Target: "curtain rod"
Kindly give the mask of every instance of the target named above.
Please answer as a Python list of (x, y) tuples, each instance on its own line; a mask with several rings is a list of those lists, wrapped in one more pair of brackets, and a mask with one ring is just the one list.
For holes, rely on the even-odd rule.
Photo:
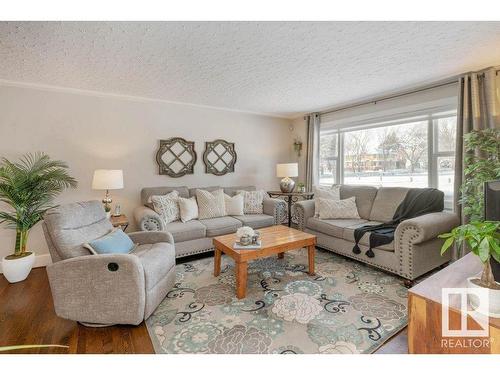
[(432, 85), (419, 88), (387, 96), (382, 97), (379, 99), (373, 99), (358, 103), (320, 112), (317, 112), (318, 115), (322, 115), (332, 113), (370, 104), (376, 104), (376, 103), (416, 93), (445, 86), (458, 83), (459, 76), (457, 76), (438, 83)]

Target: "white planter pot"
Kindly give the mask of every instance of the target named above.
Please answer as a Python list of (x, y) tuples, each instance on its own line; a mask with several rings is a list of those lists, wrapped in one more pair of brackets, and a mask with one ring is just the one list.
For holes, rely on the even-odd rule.
[(489, 306), (488, 311), (483, 311), (483, 309), (477, 309), (480, 305), (479, 299), (476, 295), (471, 293), (467, 295), (469, 305), (475, 310), (483, 314), (491, 317), (500, 318), (500, 289), (495, 289), (485, 288), (475, 284), (470, 280), (480, 278), (480, 274), (479, 276), (471, 277), (467, 278), (467, 288), (473, 289), (478, 288), (488, 291), (489, 295)]
[(6, 256), (2, 260), (2, 270), (5, 277), (10, 283), (13, 283), (25, 280), (29, 274), (33, 266), (35, 259), (35, 254), (31, 253), (30, 255), (21, 258), (13, 259), (6, 259)]

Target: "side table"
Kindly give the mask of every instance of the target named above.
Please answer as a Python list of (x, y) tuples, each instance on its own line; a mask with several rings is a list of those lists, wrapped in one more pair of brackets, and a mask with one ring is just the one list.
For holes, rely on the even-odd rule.
[(288, 207), (288, 226), (291, 227), (292, 221), (292, 204), (297, 202), (301, 199), (305, 199), (307, 200), (313, 198), (314, 194), (313, 192), (296, 192), (286, 193), (279, 191), (267, 191), (269, 197), (274, 198), (280, 198), (284, 199), (287, 203)]
[(126, 215), (123, 214), (119, 216), (111, 216), (110, 218), (111, 224), (112, 222), (113, 227), (119, 227), (125, 232), (129, 224), (129, 221)]

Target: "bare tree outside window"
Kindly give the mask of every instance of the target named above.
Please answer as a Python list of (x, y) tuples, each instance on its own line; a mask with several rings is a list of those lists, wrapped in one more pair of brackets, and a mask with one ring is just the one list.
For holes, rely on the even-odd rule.
[(354, 132), (350, 132), (346, 138), (345, 148), (346, 160), (350, 165), (353, 172), (361, 173), (364, 168), (364, 160), (366, 155), (368, 151), (368, 145), (370, 140), (369, 133), (365, 131), (358, 131)]
[(423, 122), (421, 123), (406, 124), (403, 128), (398, 129), (399, 149), (409, 165), (410, 173), (414, 173), (417, 168), (423, 169), (427, 169), (425, 165), (427, 160), (427, 124)]

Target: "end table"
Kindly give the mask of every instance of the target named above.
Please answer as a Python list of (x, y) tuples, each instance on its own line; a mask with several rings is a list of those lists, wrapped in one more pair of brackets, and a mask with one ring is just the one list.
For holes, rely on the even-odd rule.
[(111, 224), (112, 222), (113, 227), (119, 227), (125, 232), (129, 224), (129, 221), (126, 215), (123, 214), (119, 216), (111, 216), (110, 218)]
[(309, 200), (313, 198), (314, 194), (313, 192), (294, 192), (286, 193), (279, 191), (267, 191), (269, 197), (274, 198), (283, 198), (287, 202), (288, 206), (288, 227), (291, 227), (292, 221), (292, 204), (297, 202), (301, 199)]

